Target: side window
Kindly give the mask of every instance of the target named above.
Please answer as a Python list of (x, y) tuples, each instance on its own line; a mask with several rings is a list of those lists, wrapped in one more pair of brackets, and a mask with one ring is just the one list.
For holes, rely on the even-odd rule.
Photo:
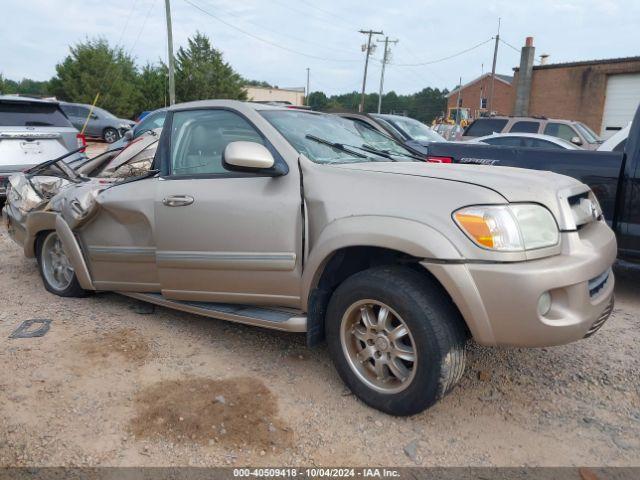
[(490, 138), (482, 141), (491, 145), (499, 146), (503, 146), (518, 147), (522, 146), (522, 141), (520, 137), (500, 137), (496, 138)]
[(179, 176), (206, 174), (233, 175), (233, 173), (225, 169), (222, 164), (222, 155), (227, 144), (237, 141), (247, 141), (265, 144), (264, 140), (251, 124), (238, 114), (224, 110), (191, 110), (176, 112), (173, 116), (171, 139), (171, 174)]
[(75, 115), (79, 117), (86, 118), (89, 114), (89, 108), (78, 106), (76, 106), (75, 109)]
[(573, 137), (578, 136), (574, 129), (569, 126), (565, 124), (557, 123), (548, 123), (544, 129), (544, 133), (548, 135), (564, 139), (570, 142)]
[(527, 138), (522, 140), (524, 140), (524, 145), (522, 146), (529, 147), (537, 148), (552, 149), (561, 149), (562, 147), (552, 142), (544, 140), (532, 138)]
[(537, 133), (540, 126), (540, 122), (532, 121), (519, 121), (514, 123), (511, 127), (510, 132), (513, 133)]
[(468, 126), (463, 135), (478, 137), (490, 135), (494, 133), (501, 133), (509, 120), (503, 119), (486, 118), (488, 119), (477, 119)]

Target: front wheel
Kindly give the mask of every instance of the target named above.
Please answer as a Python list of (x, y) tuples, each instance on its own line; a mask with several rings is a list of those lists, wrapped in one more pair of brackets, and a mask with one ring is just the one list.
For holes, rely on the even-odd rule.
[(113, 128), (106, 128), (103, 133), (103, 138), (105, 142), (109, 143), (113, 143), (119, 139), (119, 134), (117, 130)]
[(87, 292), (79, 284), (73, 267), (63, 248), (62, 243), (57, 233), (53, 231), (40, 236), (36, 245), (39, 270), (46, 290), (59, 296), (66, 297), (81, 297), (86, 296)]
[(354, 394), (367, 404), (389, 414), (403, 416), (419, 413), (443, 397), (460, 379), (464, 370), (467, 331), (461, 316), (444, 291), (425, 274), (403, 267), (390, 266), (366, 270), (349, 277), (335, 291), (328, 306), (326, 322), (326, 336), (333, 361), (341, 377)]

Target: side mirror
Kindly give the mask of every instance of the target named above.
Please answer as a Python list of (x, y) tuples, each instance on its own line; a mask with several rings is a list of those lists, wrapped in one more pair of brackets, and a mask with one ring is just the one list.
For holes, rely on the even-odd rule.
[(273, 169), (275, 162), (271, 152), (263, 145), (255, 142), (241, 141), (228, 143), (223, 153), (222, 162), (225, 169), (233, 171), (243, 171), (247, 172)]
[(573, 136), (570, 141), (574, 144), (579, 146), (583, 143), (579, 136)]
[(133, 139), (133, 132), (131, 128), (124, 133), (124, 136), (125, 140), (130, 141)]

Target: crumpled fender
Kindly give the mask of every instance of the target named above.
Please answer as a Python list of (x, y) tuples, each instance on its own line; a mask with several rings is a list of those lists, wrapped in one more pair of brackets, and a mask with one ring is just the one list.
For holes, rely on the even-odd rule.
[(55, 229), (62, 243), (65, 252), (74, 269), (78, 282), (83, 289), (88, 290), (96, 290), (91, 280), (90, 274), (78, 242), (69, 226), (61, 216), (57, 214), (55, 222)]
[(462, 259), (462, 255), (450, 241), (441, 233), (428, 225), (412, 220), (395, 217), (377, 216), (355, 216), (337, 219), (326, 226), (322, 231), (315, 242), (310, 246), (310, 253), (305, 265), (302, 281), (302, 297), (305, 309), (310, 293), (319, 280), (325, 265), (335, 252), (343, 248), (358, 246), (380, 247), (402, 252), (420, 259), (437, 259), (441, 261)]

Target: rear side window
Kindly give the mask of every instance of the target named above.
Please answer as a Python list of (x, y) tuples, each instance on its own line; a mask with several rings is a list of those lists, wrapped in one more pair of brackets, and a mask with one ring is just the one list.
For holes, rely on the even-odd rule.
[(537, 133), (540, 126), (540, 122), (530, 121), (518, 121), (513, 124), (510, 130), (511, 133)]
[(545, 128), (544, 133), (548, 135), (564, 139), (564, 140), (571, 141), (573, 137), (578, 136), (574, 129), (569, 126), (565, 124), (557, 123), (548, 123)]
[(73, 127), (69, 121), (56, 104), (17, 102), (0, 102), (0, 126), (33, 127)]
[(490, 135), (494, 133), (500, 133), (507, 124), (507, 119), (496, 119), (488, 118), (486, 119), (477, 119), (465, 130), (464, 135), (478, 137)]

